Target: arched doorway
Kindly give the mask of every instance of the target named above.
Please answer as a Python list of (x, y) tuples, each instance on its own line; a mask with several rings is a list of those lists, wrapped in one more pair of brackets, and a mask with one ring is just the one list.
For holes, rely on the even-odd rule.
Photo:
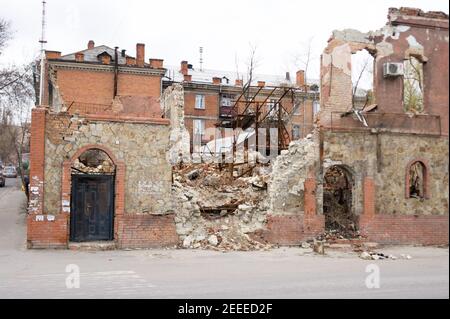
[(325, 229), (328, 231), (334, 231), (346, 237), (352, 237), (356, 234), (358, 222), (357, 217), (354, 213), (354, 209), (352, 205), (353, 199), (353, 193), (354, 181), (351, 172), (345, 167), (338, 165), (334, 165), (326, 170), (324, 177), (323, 194), (323, 211), (325, 218)]
[(71, 166), (71, 199), (70, 222), (70, 240), (76, 242), (108, 240), (113, 240), (114, 228), (114, 187), (116, 167), (112, 159), (103, 150), (93, 148), (85, 151), (74, 160)]

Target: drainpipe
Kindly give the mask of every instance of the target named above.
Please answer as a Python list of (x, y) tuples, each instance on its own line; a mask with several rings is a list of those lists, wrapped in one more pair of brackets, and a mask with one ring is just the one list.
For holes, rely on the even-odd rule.
[(118, 48), (116, 45), (115, 50), (115, 55), (114, 60), (115, 58), (114, 69), (114, 94), (113, 98), (114, 100), (117, 95), (118, 73)]

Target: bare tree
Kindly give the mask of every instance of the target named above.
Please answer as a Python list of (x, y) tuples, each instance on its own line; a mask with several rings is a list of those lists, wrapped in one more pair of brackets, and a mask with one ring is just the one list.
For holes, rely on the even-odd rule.
[(8, 40), (11, 38), (10, 23), (0, 18), (0, 55)]
[[(23, 66), (18, 66), (14, 65), (7, 67), (0, 68), (0, 151), (0, 156), (4, 159), (10, 160), (16, 156), (21, 171), (23, 169), (22, 156), (23, 152), (28, 150), (29, 133), (31, 108), (35, 95), (33, 81), (33, 66), (31, 63)], [(7, 41), (11, 38), (11, 33), (9, 24), (0, 18), (0, 55), (6, 45)], [(23, 183), (24, 174), (21, 174)]]
[(318, 55), (313, 52), (312, 45), (314, 40), (314, 36), (311, 36), (307, 41), (301, 44), (301, 51), (294, 55), (294, 63), (296, 67), (296, 68), (304, 70), (305, 78), (305, 85), (307, 85), (309, 78), (309, 69), (311, 62), (317, 59)]
[(258, 66), (259, 65), (259, 61), (256, 54), (257, 50), (257, 46), (251, 43), (249, 44), (250, 48), (249, 54), (246, 65), (247, 67), (247, 80), (244, 86), (244, 90), (252, 84), (255, 70)]

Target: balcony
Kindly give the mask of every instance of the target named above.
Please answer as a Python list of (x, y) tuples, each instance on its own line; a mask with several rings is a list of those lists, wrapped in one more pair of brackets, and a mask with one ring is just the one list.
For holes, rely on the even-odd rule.
[(219, 109), (219, 117), (222, 118), (232, 118), (236, 116), (236, 113), (234, 109), (233, 111), (233, 106), (221, 106)]

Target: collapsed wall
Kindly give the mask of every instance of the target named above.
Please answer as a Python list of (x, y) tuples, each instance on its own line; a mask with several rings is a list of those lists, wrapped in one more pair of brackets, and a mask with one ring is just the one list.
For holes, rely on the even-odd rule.
[(169, 150), (166, 155), (169, 162), (173, 164), (182, 163), (182, 162), (186, 163), (190, 162), (190, 136), (184, 124), (184, 90), (182, 84), (173, 84), (164, 91), (161, 97), (161, 107), (165, 118), (170, 119), (170, 126), (171, 128), (169, 140)]
[[(274, 164), (246, 163), (232, 166), (222, 163), (192, 163), (189, 158), (181, 156), (189, 145), (189, 139), (185, 137), (187, 133), (184, 123), (184, 102), (182, 86), (175, 84), (165, 91), (162, 98), (163, 113), (171, 120), (171, 149), (168, 155), (177, 160), (173, 161), (173, 181), (172, 190), (174, 218), (181, 245), (186, 248), (207, 248), (221, 250), (237, 250), (266, 249), (272, 244), (286, 244), (299, 243), (305, 239), (313, 237), (323, 230), (321, 217), (316, 215), (316, 200), (314, 196), (316, 192), (315, 180), (319, 159), (319, 139), (317, 131), (305, 139), (291, 142), (288, 150), (282, 151), (281, 155), (272, 160)], [(248, 150), (249, 158), (256, 155)]]
[(271, 214), (295, 214), (304, 212), (304, 184), (306, 180), (311, 174), (315, 176), (315, 171), (319, 164), (319, 144), (317, 130), (313, 134), (309, 134), (305, 139), (297, 140), (290, 143), (288, 150), (282, 151), (280, 155), (274, 159), (272, 172), (268, 185), (268, 195)]
[(174, 169), (174, 180), (172, 190), (174, 200), (178, 205), (175, 216), (176, 230), (182, 241), (182, 246), (186, 248), (195, 248), (204, 247), (221, 250), (247, 250), (268, 248), (267, 242), (254, 240), (252, 234), (263, 229), (266, 223), (267, 203), (267, 192), (265, 185), (268, 175), (267, 169), (263, 167), (254, 168), (253, 175), (249, 177), (231, 178), (228, 170), (222, 170), (212, 164), (196, 164)]

